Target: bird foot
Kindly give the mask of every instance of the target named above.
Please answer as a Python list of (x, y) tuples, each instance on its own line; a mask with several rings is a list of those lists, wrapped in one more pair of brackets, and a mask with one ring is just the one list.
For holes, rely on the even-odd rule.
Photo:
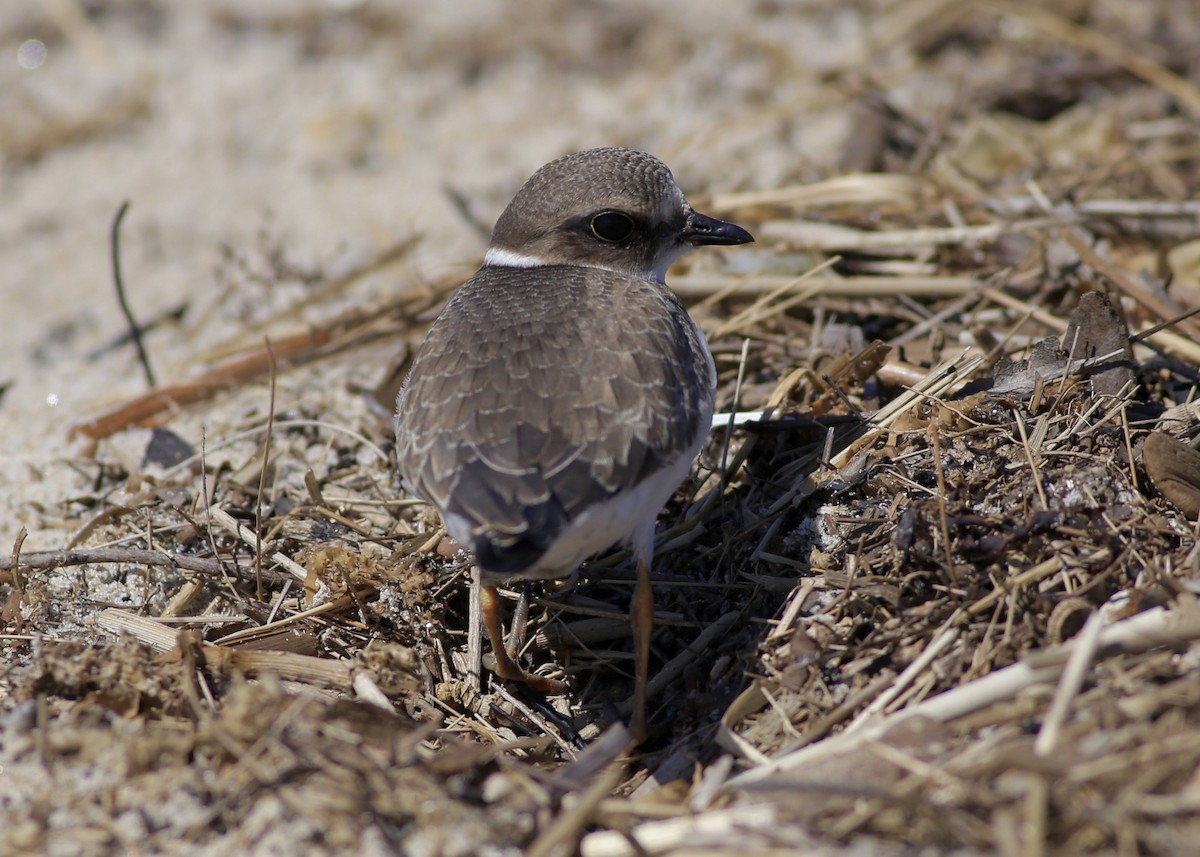
[(523, 683), (536, 692), (547, 694), (558, 694), (567, 691), (567, 683), (539, 675), (527, 671), (520, 667), (510, 653), (505, 650), (503, 656), (498, 656), (494, 653), (484, 654), (483, 659), (484, 667), (495, 673), (499, 678), (509, 681)]

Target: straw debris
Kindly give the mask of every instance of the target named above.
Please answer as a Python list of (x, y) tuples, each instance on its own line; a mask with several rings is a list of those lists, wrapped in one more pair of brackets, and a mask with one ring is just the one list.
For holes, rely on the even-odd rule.
[[(198, 325), (163, 387), (74, 415), (73, 490), (27, 506), (56, 547), (6, 546), (1, 557), (0, 810), (4, 854), (193, 851), (536, 855), (969, 853), (987, 854), (1188, 853), (1199, 835), (1200, 589), (1200, 437), (1196, 131), (1200, 94), (1184, 73), (1199, 34), (1188, 3), (1153, 3), (1117, 13), (1105, 3), (882, 3), (864, 32), (870, 55), (841, 60), (797, 90), (797, 61), (767, 26), (741, 21), (713, 51), (752, 79), (739, 97), (758, 106), (721, 130), (701, 123), (687, 133), (714, 140), (710, 161), (675, 137), (697, 206), (748, 226), (757, 247), (672, 272), (671, 281), (709, 334), (721, 381), (711, 444), (660, 519), (649, 742), (634, 750), (619, 723), (633, 685), (627, 612), (635, 575), (621, 549), (530, 593), (526, 662), (571, 688), (549, 700), (495, 682), (483, 667), (467, 558), (428, 509), (402, 492), (389, 459), (388, 409), (415, 345), (461, 275), (424, 278), (407, 266), (418, 236), (394, 235), (372, 256), (336, 273), (285, 265), (278, 247), (238, 249), (257, 282), (226, 281), (230, 296), (271, 295), (244, 324)], [(618, 4), (589, 12), (607, 37), (586, 48), (592, 72), (663, 58), (707, 68), (654, 14)], [(389, 11), (347, 13), (344, 32), (275, 10), (263, 20), (228, 7), (225, 25), (296, 31), (318, 45), (406, 31)], [(118, 118), (61, 115), (13, 135), (22, 165), (104, 133)], [(859, 129), (844, 163), (795, 163), (802, 115)], [(421, 54), (465, 52), (489, 70), (502, 60), (488, 32), (465, 24)], [(140, 117), (155, 108), (139, 82), (102, 100), (101, 109)], [(566, 49), (535, 13), (512, 10), (547, 57)]]

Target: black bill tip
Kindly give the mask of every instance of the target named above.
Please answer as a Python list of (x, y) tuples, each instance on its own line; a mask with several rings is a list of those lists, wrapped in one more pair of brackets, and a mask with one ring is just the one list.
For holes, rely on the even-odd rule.
[(755, 240), (747, 230), (735, 224), (727, 222), (693, 211), (686, 220), (682, 236), (684, 240), (695, 245), (720, 245), (729, 246), (751, 243)]

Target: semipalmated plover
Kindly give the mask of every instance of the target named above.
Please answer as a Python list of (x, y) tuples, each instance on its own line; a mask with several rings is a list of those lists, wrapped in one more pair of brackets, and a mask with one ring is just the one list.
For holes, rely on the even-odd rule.
[(525, 183), (496, 222), (482, 269), (457, 289), (432, 326), (399, 393), (395, 423), (399, 467), (410, 488), (438, 509), (450, 535), (472, 552), (479, 574), (484, 621), (495, 653), (497, 675), (547, 690), (560, 685), (524, 671), (505, 648), (496, 583), (504, 580), (557, 578), (571, 573), (583, 560), (621, 540), (630, 544), (637, 562), (637, 581), (631, 610), (636, 672), (632, 732), (644, 738), (646, 685), (653, 612), (650, 572), (657, 513), (686, 476), (711, 427), (716, 382), (715, 367), (704, 336), (664, 280), (669, 265), (696, 245), (740, 245), (754, 240), (744, 228), (693, 211), (664, 163), (645, 153), (623, 148), (599, 148), (568, 155), (541, 168)]

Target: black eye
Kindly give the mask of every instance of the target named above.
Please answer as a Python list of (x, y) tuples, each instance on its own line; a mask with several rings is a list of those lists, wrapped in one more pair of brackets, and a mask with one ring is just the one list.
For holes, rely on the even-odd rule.
[(593, 235), (606, 242), (620, 242), (630, 237), (635, 227), (634, 221), (626, 214), (614, 211), (606, 211), (596, 215), (591, 219), (589, 227)]

